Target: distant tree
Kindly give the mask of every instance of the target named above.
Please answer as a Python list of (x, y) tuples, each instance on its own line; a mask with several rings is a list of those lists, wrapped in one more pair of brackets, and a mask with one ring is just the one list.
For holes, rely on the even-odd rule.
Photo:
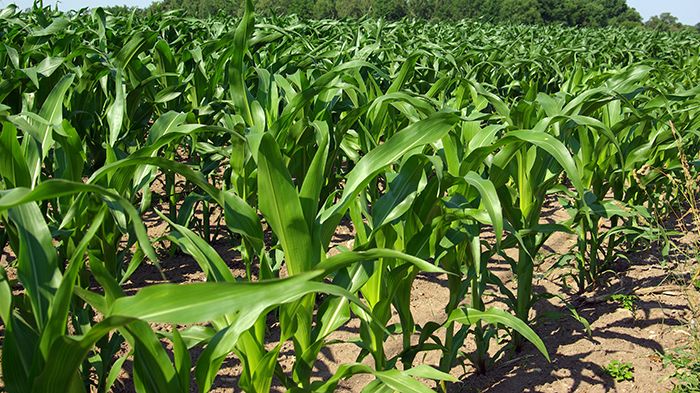
[(255, 5), (256, 11), (257, 14), (269, 16), (272, 15), (278, 15), (286, 13), (290, 2), (289, 0), (258, 0)]
[(152, 4), (149, 8), (154, 11), (168, 11), (178, 9), (183, 9), (188, 16), (199, 17), (206, 17), (222, 13), (226, 15), (238, 15), (241, 10), (241, 3), (237, 0), (203, 0), (183, 2), (176, 0), (162, 0)]
[(366, 15), (370, 15), (371, 11), (372, 0), (340, 0), (336, 2), (336, 9), (337, 17), (342, 18), (359, 18)]
[(700, 33), (700, 23), (698, 23), (694, 26), (696, 30)]
[(625, 0), (537, 0), (539, 10), (543, 23), (559, 23), (574, 26), (591, 26), (600, 27), (614, 25), (641, 25), (642, 18), (635, 9), (628, 6)]
[(538, 9), (543, 22), (546, 23), (565, 23), (567, 17), (567, 13), (566, 8), (563, 1), (557, 0), (538, 0)]
[(577, 0), (572, 8), (577, 11), (574, 18), (570, 19), (569, 25), (574, 26), (603, 27), (607, 26), (607, 22), (609, 13), (602, 1), (595, 1)]
[(215, 15), (221, 12), (226, 15), (234, 15), (238, 14), (242, 7), (241, 3), (239, 1), (231, 0), (208, 0), (199, 2), (199, 8), (198, 13), (200, 16), (204, 16)]
[[(577, 26), (589, 26), (593, 27), (641, 25), (642, 18), (635, 9), (628, 6), (625, 0), (256, 0), (256, 11), (263, 15), (272, 15), (295, 14), (303, 18), (357, 18), (368, 15), (394, 20), (406, 17), (436, 20), (478, 19), (498, 23), (522, 23), (526, 24), (549, 23)], [(153, 4), (149, 9), (166, 11), (176, 9), (182, 9), (190, 16), (205, 17), (220, 13), (231, 15), (240, 15), (242, 8), (242, 0), (191, 0), (184, 2), (180, 0), (160, 0)], [(689, 27), (683, 27), (671, 14), (663, 14), (653, 18), (646, 24), (650, 27), (665, 30), (693, 29)]]
[(527, 24), (542, 23), (543, 20), (539, 10), (537, 0), (503, 0), (502, 5), (500, 19), (502, 22)]
[[(304, 18), (310, 18), (315, 17), (315, 0), (258, 0), (255, 5), (256, 13), (267, 16), (276, 15), (285, 15), (294, 14)], [(218, 1), (216, 0), (199, 0), (205, 2)], [(227, 0), (219, 0), (222, 1), (229, 1)]]
[(317, 0), (315, 4), (314, 3), (313, 14), (314, 18), (321, 19), (325, 19), (336, 18), (337, 16), (335, 1), (333, 0)]
[(605, 13), (607, 14), (607, 25), (640, 26), (642, 25), (642, 17), (635, 9), (628, 6), (625, 0), (603, 0), (602, 3), (605, 9)]
[(677, 31), (682, 29), (683, 25), (678, 20), (678, 18), (667, 12), (665, 12), (657, 16), (653, 16), (646, 22), (646, 26), (652, 29), (663, 31)]
[(133, 12), (137, 12), (141, 10), (137, 7), (133, 7), (120, 5), (121, 6), (110, 6), (102, 7), (106, 12), (112, 15), (127, 15), (132, 13)]
[(407, 16), (407, 7), (408, 5), (405, 0), (374, 0), (372, 4), (372, 15), (376, 17), (380, 17), (385, 18), (391, 20), (397, 20)]
[(313, 17), (315, 1), (313, 0), (291, 0), (289, 6), (287, 13), (291, 14), (295, 14), (303, 18), (309, 18)]
[(423, 19), (428, 20), (432, 19), (434, 14), (436, 5), (434, 1), (428, 0), (412, 0), (408, 2), (408, 7), (407, 11), (409, 16), (413, 18)]
[(462, 0), (444, 0), (442, 1), (437, 1), (435, 2), (432, 14), (432, 18), (439, 20), (452, 20), (459, 19), (459, 16), (457, 10), (459, 8), (459, 4)]
[(608, 20), (608, 25), (611, 26), (634, 27), (638, 27), (643, 26), (641, 16), (636, 10), (632, 8), (628, 8), (627, 10), (619, 15)]

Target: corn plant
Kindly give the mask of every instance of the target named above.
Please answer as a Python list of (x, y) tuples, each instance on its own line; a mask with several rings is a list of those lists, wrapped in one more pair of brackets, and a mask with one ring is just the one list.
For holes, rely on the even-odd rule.
[[(537, 337), (533, 304), (542, 294), (534, 292), (535, 264), (546, 239), (557, 230), (576, 235), (576, 247), (558, 261), (581, 292), (595, 286), (605, 269), (636, 246), (669, 238), (657, 226), (678, 207), (679, 179), (696, 177), (699, 81), (698, 37), (620, 29), (573, 29), (556, 26), (497, 26), (471, 21), (436, 24), (410, 20), (302, 21), (295, 17), (256, 18), (253, 1), (247, 1), (242, 17), (194, 19), (180, 13), (113, 13), (102, 8), (64, 13), (38, 3), (25, 12), (12, 5), (0, 10), (0, 242), (5, 263), (0, 270), (0, 315), (4, 328), (2, 363), (4, 389), (10, 392), (112, 391), (127, 368), (130, 387), (139, 392), (210, 391), (226, 359), (232, 355), (242, 364), (237, 387), (246, 392), (267, 392), (274, 386), (291, 391), (332, 391), (356, 373), (374, 376), (365, 391), (447, 391), (454, 368), (470, 362), (480, 374), (529, 340), (547, 359), (546, 342)], [(422, 271), (442, 276), (449, 291), (442, 316), (419, 326), (411, 304), (412, 288)], [(335, 343), (334, 333), (357, 318), (360, 332), (347, 341), (357, 345), (356, 361), (338, 365), (335, 375), (322, 381), (316, 370), (322, 352)], [(178, 254), (203, 274), (203, 282), (172, 284), (171, 256)], [(563, 222), (543, 223), (542, 208), (556, 199), (571, 217)], [(496, 257), (511, 263), (515, 282), (503, 282), (491, 270)], [(348, 222), (353, 229), (346, 247), (334, 244), (332, 238)], [(291, 368), (285, 371), (279, 355), (287, 342), (294, 348)], [(139, 287), (138, 280), (148, 269), (160, 276), (153, 285)], [(401, 350), (390, 356), (385, 345), (391, 336), (401, 336)], [(437, 364), (419, 364), (421, 352), (438, 351)], [(475, 353), (463, 352), (468, 339), (476, 343)], [(511, 343), (492, 353), (495, 339)], [(233, 250), (236, 258), (224, 258), (221, 248)]]

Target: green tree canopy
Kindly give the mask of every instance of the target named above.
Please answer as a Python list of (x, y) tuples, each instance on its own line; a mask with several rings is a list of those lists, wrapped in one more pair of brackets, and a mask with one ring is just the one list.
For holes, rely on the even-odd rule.
[(683, 24), (678, 21), (678, 18), (667, 12), (665, 12), (657, 16), (653, 16), (646, 22), (646, 26), (653, 29), (657, 30), (666, 31), (677, 31), (683, 28)]
[[(627, 5), (626, 0), (258, 0), (256, 6), (257, 12), (264, 15), (276, 15), (295, 14), (302, 18), (357, 18), (365, 16), (381, 17), (390, 20), (397, 20), (405, 17), (441, 20), (478, 19), (498, 23), (521, 23), (525, 24), (546, 23), (580, 26), (602, 27), (624, 25), (641, 25), (642, 19), (637, 11)], [(151, 9), (160, 10), (184, 9), (188, 15), (204, 17), (221, 12), (228, 14), (239, 14), (241, 5), (240, 0), (192, 0), (188, 2), (179, 2), (175, 0), (161, 0), (153, 5)], [(670, 29), (678, 22), (669, 23), (669, 18), (662, 15), (647, 22), (651, 28)]]

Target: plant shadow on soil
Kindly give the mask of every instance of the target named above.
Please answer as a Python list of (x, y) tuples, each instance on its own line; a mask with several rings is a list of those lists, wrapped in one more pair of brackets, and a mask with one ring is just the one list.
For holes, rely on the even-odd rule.
[[(522, 351), (499, 360), (486, 374), (477, 375), (469, 365), (454, 368), (452, 374), (461, 380), (449, 386), (448, 392), (552, 392), (667, 391), (672, 385), (663, 378), (671, 373), (662, 368), (658, 354), (669, 348), (677, 346), (680, 337), (674, 333), (674, 328), (684, 325), (683, 316), (688, 307), (682, 296), (652, 293), (637, 299), (635, 312), (620, 309), (618, 304), (604, 300), (589, 304), (584, 302), (577, 308), (578, 314), (590, 323), (592, 335), (588, 337), (582, 324), (570, 317), (564, 303), (557, 298), (541, 299), (533, 305), (537, 323), (532, 326), (545, 343), (552, 361), (548, 361), (529, 343)], [(617, 267), (618, 273), (609, 273), (607, 283), (588, 297), (600, 299), (611, 293), (631, 293), (635, 290), (657, 287), (668, 282), (668, 270), (660, 268), (656, 256), (658, 250), (651, 249), (640, 252), (631, 258), (632, 263)], [(413, 299), (416, 322), (435, 319), (435, 314), (444, 315), (442, 308), (447, 295), (445, 276), (420, 273), (413, 288), (424, 298)], [(331, 377), (340, 364), (354, 362), (358, 352), (351, 343), (339, 349), (333, 346), (323, 349), (314, 369), (315, 378), (323, 380)], [(196, 263), (189, 257), (178, 252), (161, 263), (164, 275), (170, 282), (188, 282), (204, 280), (204, 276)], [(237, 384), (242, 365), (235, 357), (229, 355), (213, 385), (213, 392), (238, 392)], [(154, 265), (143, 265), (124, 289), (130, 292), (147, 285), (163, 281), (158, 270)], [(604, 368), (612, 360), (631, 362), (635, 367), (635, 380), (617, 383), (605, 373)], [(244, 268), (237, 254), (230, 250), (230, 241), (216, 241), (212, 245), (228, 264), (236, 276), (242, 276)], [(565, 293), (567, 289), (540, 274), (533, 289), (537, 293)], [(359, 391), (372, 377), (354, 377), (338, 386), (338, 391)], [(285, 343), (280, 353), (280, 362), (285, 372), (289, 372), (294, 358), (292, 343)], [(117, 393), (134, 391), (130, 379), (131, 363), (127, 362)], [(352, 319), (350, 323), (340, 328), (338, 334), (346, 339), (358, 335), (357, 319)], [(280, 334), (273, 318), (267, 342), (276, 343)], [(505, 276), (511, 271), (506, 263), (500, 262), (492, 265), (497, 274)], [(425, 315), (432, 309), (420, 306), (427, 301), (435, 301), (434, 315)], [(192, 349), (193, 364), (201, 353), (201, 349)], [(273, 391), (283, 391), (279, 381), (273, 381)], [(434, 365), (435, 361), (425, 362)]]
[[(632, 258), (636, 261), (619, 273), (609, 275), (615, 283), (600, 288), (587, 298), (599, 300), (588, 304), (584, 302), (577, 308), (577, 313), (591, 324), (591, 336), (587, 334), (582, 324), (571, 317), (565, 305), (556, 298), (537, 301), (533, 307), (535, 315), (544, 316), (556, 313), (561, 317), (557, 320), (540, 319), (534, 329), (543, 340), (551, 357), (550, 363), (531, 345), (527, 345), (521, 352), (499, 362), (483, 376), (470, 372), (450, 387), (450, 392), (590, 392), (628, 391), (637, 390), (646, 392), (671, 390), (672, 385), (665, 377), (671, 373), (662, 368), (660, 355), (666, 350), (677, 345), (680, 338), (674, 329), (684, 325), (684, 316), (688, 311), (687, 304), (682, 297), (662, 293), (640, 296), (635, 303), (636, 311), (622, 310), (618, 304), (604, 300), (606, 295), (659, 287), (667, 281), (668, 273), (659, 267), (646, 250)], [(632, 363), (635, 367), (635, 380), (616, 383), (603, 369), (611, 360), (621, 360)], [(553, 290), (553, 281), (534, 286), (535, 293), (564, 293), (565, 289)]]
[[(687, 320), (688, 304), (677, 281), (687, 282), (687, 273), (676, 274), (674, 279), (669, 278), (674, 267), (660, 267), (659, 250), (653, 247), (631, 255), (630, 262), (615, 267), (617, 272), (609, 272), (603, 285), (587, 297), (600, 299), (611, 293), (627, 293), (671, 284), (677, 287), (669, 292), (653, 292), (639, 296), (634, 312), (622, 309), (616, 303), (603, 300), (590, 303), (582, 302), (577, 308), (578, 314), (590, 323), (592, 336), (588, 337), (581, 323), (570, 317), (564, 303), (557, 297), (538, 300), (533, 307), (537, 322), (533, 327), (545, 344), (553, 361), (549, 362), (531, 345), (527, 345), (520, 353), (507, 355), (483, 375), (477, 375), (468, 364), (453, 368), (452, 374), (461, 380), (447, 387), (449, 392), (549, 392), (668, 391), (673, 385), (666, 377), (673, 372), (663, 368), (658, 354), (682, 344), (688, 338), (677, 333)], [(444, 320), (444, 308), (448, 294), (444, 275), (420, 274), (415, 282), (412, 305), (416, 322), (421, 324), (429, 320)], [(162, 273), (168, 282), (181, 283), (205, 280), (204, 274), (192, 258), (177, 251), (161, 259)], [(340, 349), (334, 346), (324, 348), (315, 365), (314, 377), (323, 381), (332, 376), (340, 364), (354, 362), (358, 352), (354, 344), (343, 344)], [(225, 360), (211, 390), (215, 392), (238, 392), (237, 384), (241, 369), (240, 362), (232, 355)], [(158, 268), (144, 262), (123, 288), (128, 295), (143, 287), (164, 281)], [(220, 237), (211, 244), (237, 277), (242, 277), (245, 270), (239, 254), (231, 249), (231, 239)], [(612, 360), (630, 362), (635, 366), (634, 381), (616, 382), (604, 372), (604, 367)], [(541, 274), (548, 266), (542, 265), (536, 273), (535, 292), (565, 294), (571, 291)], [(130, 376), (134, 365), (128, 360), (113, 392), (134, 392)], [(337, 391), (359, 392), (372, 377), (360, 376), (343, 382)], [(295, 358), (292, 343), (284, 343), (279, 355), (283, 371), (289, 372)], [(353, 319), (337, 332), (343, 338), (358, 337), (358, 320)], [(505, 281), (509, 280), (510, 266), (501, 260), (491, 264), (490, 268)], [(347, 226), (337, 235), (333, 243), (350, 247), (352, 228)], [(550, 240), (545, 250), (554, 253), (567, 247), (567, 238)], [(271, 316), (268, 343), (276, 343), (279, 337), (278, 327)], [(201, 352), (201, 348), (192, 348), (191, 355), (194, 365)], [(285, 391), (276, 379), (273, 383), (273, 391)], [(436, 365), (438, 357), (427, 358), (425, 364)], [(474, 350), (468, 337), (465, 351)], [(6, 264), (12, 260), (13, 255), (3, 255)], [(547, 315), (558, 315), (558, 319), (546, 318)], [(169, 344), (164, 342), (164, 346), (170, 354)], [(154, 227), (149, 224), (149, 235)], [(191, 391), (197, 391), (193, 382)]]

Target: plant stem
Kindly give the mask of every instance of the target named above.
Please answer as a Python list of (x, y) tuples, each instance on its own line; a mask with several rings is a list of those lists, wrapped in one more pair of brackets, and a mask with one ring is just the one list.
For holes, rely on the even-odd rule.
[[(517, 267), (517, 281), (516, 316), (527, 324), (529, 320), (529, 313), (531, 304), (533, 271), (533, 261), (531, 255), (531, 248), (532, 239), (528, 238), (523, 239), (524, 245), (519, 251), (519, 257)], [(521, 350), (525, 342), (523, 337), (519, 333), (515, 332), (513, 341), (516, 350)]]

